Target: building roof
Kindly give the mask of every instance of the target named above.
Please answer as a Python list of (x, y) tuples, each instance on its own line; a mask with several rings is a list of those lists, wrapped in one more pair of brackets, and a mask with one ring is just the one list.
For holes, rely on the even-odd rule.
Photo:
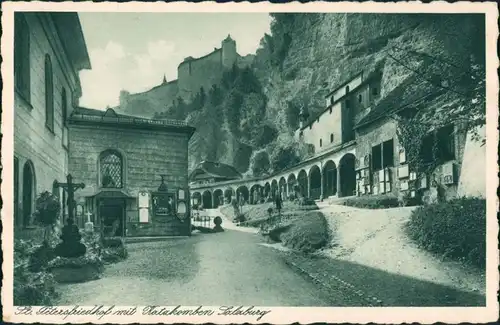
[(91, 69), (91, 64), (79, 17), (76, 12), (53, 12), (49, 14), (55, 25), (58, 34), (61, 40), (66, 53), (77, 71), (84, 69)]
[(106, 111), (86, 108), (82, 107), (77, 107), (72, 113), (69, 119), (70, 123), (75, 124), (87, 124), (85, 125), (94, 124), (112, 126), (120, 126), (128, 128), (151, 129), (160, 129), (183, 133), (187, 133), (191, 137), (195, 130), (195, 128), (188, 125), (184, 120), (152, 119), (141, 118), (129, 115), (119, 114), (112, 108), (108, 108)]
[(429, 102), (442, 95), (445, 91), (420, 77), (416, 75), (412, 75), (403, 82), (371, 108), (370, 112), (359, 121), (355, 127), (356, 128), (360, 128), (374, 122), (379, 119), (403, 109), (413, 104), (417, 104), (423, 101)]
[(234, 167), (227, 164), (209, 161), (203, 161), (198, 164), (189, 177), (192, 182), (196, 176), (201, 175), (207, 174), (213, 177), (219, 178), (236, 179), (243, 177)]

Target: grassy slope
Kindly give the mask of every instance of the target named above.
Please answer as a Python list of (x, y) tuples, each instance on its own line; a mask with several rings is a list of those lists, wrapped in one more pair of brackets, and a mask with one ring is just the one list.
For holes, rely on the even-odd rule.
[[(242, 226), (258, 227), (265, 226), (271, 228), (287, 225), (291, 225), (280, 237), (283, 244), (287, 247), (309, 253), (326, 246), (330, 239), (330, 231), (325, 218), (316, 205), (310, 206), (303, 206), (290, 202), (284, 202), (283, 207), (281, 220), (274, 211), (271, 218), (268, 212), (269, 207), (274, 209), (273, 203), (267, 203), (256, 205), (248, 205), (243, 207), (243, 213), (246, 219)], [(230, 218), (234, 218), (234, 212), (232, 206), (226, 206), (221, 208), (221, 212)]]

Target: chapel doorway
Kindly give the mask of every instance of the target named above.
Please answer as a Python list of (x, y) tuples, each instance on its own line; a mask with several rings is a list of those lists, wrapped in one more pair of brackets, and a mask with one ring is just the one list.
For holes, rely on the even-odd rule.
[(124, 200), (112, 199), (107, 199), (105, 200), (100, 200), (99, 205), (99, 215), (101, 222), (104, 236), (111, 236), (124, 237), (126, 232), (125, 229), (125, 204)]

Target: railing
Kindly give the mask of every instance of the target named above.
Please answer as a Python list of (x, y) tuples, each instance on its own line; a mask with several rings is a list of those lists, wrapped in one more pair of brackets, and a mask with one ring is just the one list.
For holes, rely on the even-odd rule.
[(197, 227), (211, 228), (214, 226), (213, 222), (213, 218), (209, 215), (203, 210), (194, 210), (192, 211), (191, 222), (192, 226)]
[(189, 125), (183, 120), (164, 119), (160, 120), (152, 120), (143, 118), (127, 117), (98, 116), (81, 114), (74, 114), (70, 119), (77, 120), (85, 121), (106, 122), (110, 122), (130, 124), (142, 124), (164, 126), (176, 126), (185, 127)]

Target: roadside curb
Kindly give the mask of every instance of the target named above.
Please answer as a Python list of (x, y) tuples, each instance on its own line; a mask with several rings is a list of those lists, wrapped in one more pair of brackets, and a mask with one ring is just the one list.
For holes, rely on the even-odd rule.
[[(342, 280), (334, 275), (330, 275), (332, 279), (338, 283), (342, 288), (356, 295), (360, 299), (366, 303), (368, 307), (383, 307), (383, 301), (374, 296), (371, 296), (360, 290), (351, 284)], [(310, 273), (294, 262), (290, 261), (285, 257), (285, 263), (295, 270), (299, 273), (304, 275), (310, 279), (314, 282), (327, 289), (332, 289), (331, 285), (327, 283)]]
[(125, 244), (132, 244), (137, 243), (152, 242), (165, 241), (173, 239), (185, 239), (191, 237), (189, 236), (163, 236), (159, 237), (129, 237), (124, 239)]

